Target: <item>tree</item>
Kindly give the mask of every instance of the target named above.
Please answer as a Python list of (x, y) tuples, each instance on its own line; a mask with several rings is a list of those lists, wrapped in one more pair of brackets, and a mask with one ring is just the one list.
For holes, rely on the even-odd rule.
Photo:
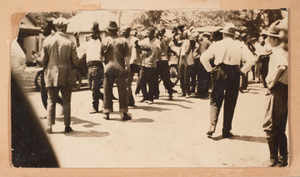
[(250, 36), (254, 36), (258, 37), (262, 29), (269, 26), (270, 24), (279, 19), (282, 19), (281, 10), (279, 9), (252, 9), (230, 10), (213, 10), (182, 10), (148, 11), (142, 12), (136, 16), (132, 24), (134, 26), (138, 25), (142, 25), (147, 28), (150, 26), (162, 26), (166, 28), (171, 28), (175, 26), (182, 25), (188, 28), (192, 27), (218, 26), (224, 26), (226, 22), (230, 22), (234, 23), (237, 27), (239, 29), (246, 26), (248, 33), (249, 31)]

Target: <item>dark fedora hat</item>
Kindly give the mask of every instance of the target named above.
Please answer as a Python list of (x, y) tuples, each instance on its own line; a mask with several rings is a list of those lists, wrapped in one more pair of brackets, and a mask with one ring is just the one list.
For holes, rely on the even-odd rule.
[(109, 21), (109, 23), (108, 27), (105, 28), (107, 29), (118, 29), (118, 26), (116, 22), (114, 21)]
[(100, 31), (99, 27), (99, 23), (95, 21), (93, 24), (93, 27), (90, 29), (94, 32), (99, 32)]

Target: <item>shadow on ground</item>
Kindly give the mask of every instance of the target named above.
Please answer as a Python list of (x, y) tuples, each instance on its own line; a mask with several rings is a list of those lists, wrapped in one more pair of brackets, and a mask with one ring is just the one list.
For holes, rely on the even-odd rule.
[[(71, 117), (71, 119), (72, 125), (79, 124), (84, 124), (83, 127), (93, 127), (99, 125), (100, 125), (100, 124), (93, 122), (77, 118), (78, 117)], [(64, 122), (64, 118), (62, 117), (60, 118), (56, 118), (57, 122), (58, 121)]]
[(88, 131), (78, 131), (74, 130), (74, 131), (68, 133), (64, 133), (65, 136), (80, 137), (94, 137), (99, 138), (106, 137), (110, 135), (108, 132), (100, 132), (92, 130)]
[(160, 105), (168, 105), (172, 106), (170, 105), (175, 106), (179, 106), (185, 109), (193, 109), (191, 107), (187, 107), (180, 104), (177, 104), (169, 102), (155, 102), (155, 104)]
[(266, 137), (257, 137), (245, 135), (233, 135), (232, 137), (228, 138), (223, 138), (222, 135), (215, 137), (208, 137), (215, 141), (218, 141), (224, 139), (236, 140), (245, 141), (251, 142), (262, 143), (267, 143)]

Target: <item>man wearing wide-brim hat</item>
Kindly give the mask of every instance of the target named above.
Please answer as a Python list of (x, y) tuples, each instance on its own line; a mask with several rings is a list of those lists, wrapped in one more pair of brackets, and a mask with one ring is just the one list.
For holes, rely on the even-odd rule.
[(58, 97), (58, 92), (60, 89), (62, 96), (63, 108), (64, 116), (65, 132), (69, 132), (73, 130), (70, 126), (71, 117), (70, 116), (70, 106), (72, 89), (72, 85), (75, 79), (71, 69), (79, 63), (75, 44), (71, 41), (69, 37), (65, 34), (67, 29), (68, 20), (64, 18), (58, 18), (53, 21), (53, 24), (58, 32), (51, 35), (46, 38), (43, 44), (42, 57), (42, 61), (44, 68), (44, 74), (45, 86), (48, 92), (48, 102), (47, 109), (48, 129), (46, 130), (48, 133), (52, 133), (52, 126), (55, 122), (55, 113), (56, 101)]
[[(234, 135), (230, 132), (232, 128), (232, 122), (234, 111), (236, 104), (239, 91), (240, 77), (241, 72), (245, 73), (249, 71), (251, 67), (255, 63), (255, 59), (251, 52), (250, 52), (248, 48), (242, 46), (240, 42), (233, 39), (235, 35), (235, 25), (231, 23), (226, 23), (225, 27), (220, 31), (223, 35), (223, 39), (220, 41), (214, 43), (204, 52), (200, 58), (200, 60), (205, 68), (209, 72), (218, 72), (217, 80), (214, 84), (211, 96), (211, 100), (210, 102), (211, 106), (210, 111), (210, 127), (207, 133), (208, 136), (211, 136), (215, 131), (216, 126), (223, 100), (224, 100), (224, 117), (222, 133), (222, 138), (228, 138)], [(217, 67), (213, 68), (211, 67), (209, 60), (214, 57), (215, 57), (214, 63)], [(239, 67), (241, 60), (245, 60), (246, 64), (240, 69)]]
[[(270, 44), (272, 48), (272, 54), (270, 55), (268, 75), (267, 74), (266, 80), (267, 86), (270, 92), (267, 100), (268, 104), (265, 116), (265, 121), (263, 125), (264, 130), (266, 133), (267, 139), (270, 155), (270, 159), (266, 166), (272, 167), (276, 166), (283, 167), (288, 165), (288, 157), (287, 138), (285, 133), (287, 120), (288, 110), (288, 74), (289, 70), (288, 61), (288, 51), (286, 51), (284, 47), (285, 41), (282, 37), (283, 30), (280, 26), (283, 20), (278, 20), (271, 24), (269, 28), (265, 34), (268, 35), (268, 39)], [(278, 157), (278, 150), (280, 155)]]
[(122, 120), (129, 120), (132, 118), (127, 114), (128, 110), (127, 100), (126, 85), (126, 78), (127, 74), (125, 68), (125, 62), (127, 59), (125, 58), (129, 56), (129, 47), (127, 43), (125, 38), (120, 38), (118, 35), (118, 24), (114, 21), (110, 21), (106, 29), (108, 30), (109, 36), (105, 38), (102, 42), (101, 47), (101, 56), (105, 65), (104, 70), (104, 108), (103, 112), (105, 114), (103, 118), (107, 120), (110, 120), (109, 114), (113, 111), (112, 92), (113, 84), (115, 80), (117, 84), (119, 96), (119, 110), (122, 114)]

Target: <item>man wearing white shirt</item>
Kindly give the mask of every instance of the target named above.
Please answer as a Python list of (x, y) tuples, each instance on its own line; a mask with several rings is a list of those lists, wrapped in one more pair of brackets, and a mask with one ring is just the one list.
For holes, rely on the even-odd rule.
[(88, 79), (90, 88), (92, 91), (93, 102), (92, 103), (92, 109), (89, 113), (94, 113), (98, 112), (99, 103), (99, 99), (103, 100), (103, 94), (100, 90), (101, 87), (103, 83), (103, 79), (104, 71), (102, 62), (100, 59), (101, 45), (100, 36), (100, 32), (97, 21), (93, 25), (93, 29), (92, 27), (93, 32), (89, 41), (80, 46), (80, 50), (84, 53), (86, 54), (86, 59), (88, 67)]
[[(251, 66), (255, 64), (255, 59), (253, 55), (248, 48), (242, 46), (240, 42), (233, 39), (235, 32), (235, 26), (231, 23), (227, 23), (221, 32), (223, 33), (223, 40), (217, 42), (212, 44), (205, 53), (202, 54), (200, 60), (205, 68), (209, 72), (213, 72), (217, 70), (218, 74), (217, 80), (213, 87), (210, 104), (211, 105), (210, 112), (210, 128), (206, 135), (211, 136), (215, 131), (216, 126), (220, 110), (224, 98), (224, 117), (222, 134), (223, 138), (228, 138), (232, 136), (231, 132), (231, 128), (232, 120), (237, 99), (239, 90), (240, 76), (240, 72), (245, 73), (250, 70)], [(215, 63), (216, 67), (212, 68), (208, 60), (215, 56), (214, 65)], [(239, 65), (240, 65), (241, 60), (245, 60), (246, 62), (244, 66), (240, 69)]]

